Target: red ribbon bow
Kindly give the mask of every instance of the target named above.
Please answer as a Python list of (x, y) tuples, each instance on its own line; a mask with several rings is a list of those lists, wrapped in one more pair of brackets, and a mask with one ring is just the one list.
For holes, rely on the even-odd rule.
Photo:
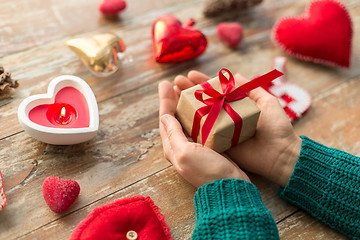
[[(191, 137), (196, 143), (200, 127), (200, 122), (203, 116), (208, 115), (201, 129), (202, 139), (202, 144), (204, 145), (217, 118), (222, 108), (223, 107), (235, 123), (235, 128), (232, 140), (232, 147), (238, 144), (242, 127), (242, 117), (230, 106), (229, 102), (235, 101), (247, 97), (246, 93), (254, 89), (270, 82), (284, 74), (277, 70), (273, 70), (246, 83), (235, 89), (235, 81), (233, 76), (228, 69), (223, 68), (219, 72), (219, 78), (223, 94), (217, 91), (207, 82), (202, 83), (203, 90), (196, 90), (194, 94), (197, 100), (198, 100), (205, 104), (206, 106), (200, 108), (195, 112), (192, 129)], [(229, 80), (223, 75), (222, 71), (226, 71), (229, 75)], [(203, 99), (203, 94), (209, 95), (209, 98)]]

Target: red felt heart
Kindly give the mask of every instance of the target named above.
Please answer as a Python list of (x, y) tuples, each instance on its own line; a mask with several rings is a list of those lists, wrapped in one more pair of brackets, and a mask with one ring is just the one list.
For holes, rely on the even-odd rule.
[(50, 176), (45, 179), (43, 183), (42, 190), (44, 199), (51, 210), (57, 213), (60, 213), (66, 210), (74, 203), (78, 196), (80, 191), (80, 186), (76, 181), (72, 180), (64, 180), (54, 176)]
[[(129, 239), (150, 240), (154, 239), (159, 240), (168, 240), (172, 239), (169, 229), (164, 220), (164, 216), (159, 212), (158, 208), (149, 197), (139, 196), (135, 196), (130, 198), (119, 199), (111, 203), (95, 208), (86, 218), (81, 221), (70, 236), (70, 240), (79, 240), (114, 239), (125, 240)], [(128, 236), (137, 236), (137, 238), (131, 238)]]
[(319, 0), (311, 3), (307, 11), (299, 17), (289, 17), (281, 19), (273, 26), (273, 40), (279, 47), (290, 55), (303, 60), (349, 68), (350, 64), (352, 33), (352, 24), (350, 16), (344, 6), (339, 2), (332, 0)]
[(178, 19), (171, 15), (163, 15), (154, 22), (152, 31), (153, 51), (155, 60), (161, 63), (177, 62), (192, 59), (198, 56), (204, 52), (207, 45), (207, 41), (205, 36), (199, 31), (193, 28), (192, 25), (196, 22), (192, 19), (182, 25)]
[(243, 35), (242, 27), (239, 23), (233, 22), (235, 23), (222, 23), (218, 24), (217, 29), (217, 33), (221, 40), (228, 44), (231, 47), (236, 48), (240, 43), (242, 39)]
[(88, 104), (86, 99), (82, 93), (78, 90), (72, 87), (65, 87), (58, 92), (55, 97), (54, 104), (47, 104), (39, 105), (30, 110), (29, 115), (29, 119), (34, 122), (40, 125), (48, 127), (54, 127), (54, 124), (48, 116), (49, 109), (55, 108), (57, 104), (61, 103), (65, 103), (71, 106), (72, 109), (76, 109), (76, 120), (67, 125), (63, 125), (62, 128), (82, 128), (89, 127), (90, 121), (90, 117)]
[(124, 0), (104, 0), (99, 6), (99, 11), (105, 15), (113, 15), (117, 14), (122, 11), (126, 8), (126, 1)]

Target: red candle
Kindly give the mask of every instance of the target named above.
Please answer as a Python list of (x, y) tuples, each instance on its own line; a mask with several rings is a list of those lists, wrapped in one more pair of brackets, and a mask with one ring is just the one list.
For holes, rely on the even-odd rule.
[(52, 105), (51, 105), (47, 111), (46, 116), (49, 122), (55, 125), (67, 125), (76, 120), (77, 116), (77, 112), (76, 111), (71, 105), (64, 103), (56, 103)]
[(29, 113), (29, 119), (34, 122), (43, 126), (59, 128), (75, 128), (88, 127), (90, 122), (89, 111), (86, 100), (83, 94), (76, 89), (72, 87), (65, 87), (58, 92), (55, 98), (55, 102), (52, 104), (45, 104), (34, 107)]

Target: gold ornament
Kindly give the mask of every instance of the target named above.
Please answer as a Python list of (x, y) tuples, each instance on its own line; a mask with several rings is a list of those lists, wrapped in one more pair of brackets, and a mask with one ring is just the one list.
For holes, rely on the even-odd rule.
[(124, 56), (125, 45), (122, 39), (116, 35), (112, 33), (103, 33), (87, 38), (78, 38), (69, 40), (66, 42), (67, 46), (77, 54), (84, 64), (90, 68), (96, 75), (105, 77), (110, 75), (116, 72)]

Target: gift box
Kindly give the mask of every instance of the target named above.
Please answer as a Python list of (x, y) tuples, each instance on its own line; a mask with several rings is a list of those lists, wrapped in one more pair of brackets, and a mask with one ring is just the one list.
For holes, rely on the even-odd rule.
[(220, 69), (219, 76), (203, 83), (182, 91), (180, 97), (176, 111), (176, 116), (187, 134), (191, 136), (193, 140), (220, 153), (254, 136), (256, 130), (258, 118), (260, 114), (260, 110), (252, 100), (247, 97), (246, 93), (273, 80), (282, 75), (280, 71), (274, 70), (251, 81), (240, 86), (237, 86), (230, 71), (226, 69)]

